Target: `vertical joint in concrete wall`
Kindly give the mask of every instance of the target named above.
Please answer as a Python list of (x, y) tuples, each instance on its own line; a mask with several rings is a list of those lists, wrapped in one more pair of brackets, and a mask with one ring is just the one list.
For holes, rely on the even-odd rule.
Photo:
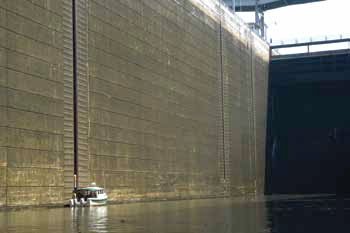
[(84, 186), (88, 185), (90, 177), (89, 176), (89, 163), (88, 140), (88, 131), (89, 126), (88, 122), (89, 106), (89, 86), (87, 66), (88, 60), (88, 0), (74, 0), (75, 4), (75, 31), (74, 29), (75, 37), (75, 84), (75, 124), (76, 130), (75, 134), (76, 162), (76, 173), (78, 174), (79, 186)]
[(252, 151), (252, 157), (253, 163), (252, 170), (253, 168), (252, 174), (252, 178), (251, 182), (253, 182), (254, 191), (256, 194), (257, 190), (257, 150), (256, 146), (257, 141), (256, 124), (256, 112), (255, 114), (256, 109), (255, 88), (255, 80), (256, 76), (255, 69), (255, 58), (254, 43), (254, 39), (255, 38), (251, 37), (252, 44), (250, 49), (251, 57), (251, 98), (252, 102), (251, 109), (252, 118), (251, 122), (252, 126), (252, 131), (253, 135), (252, 136), (253, 140)]
[(74, 177), (73, 179), (74, 171), (74, 126), (73, 103), (73, 53), (72, 20), (72, 0), (64, 0), (63, 3), (63, 60), (64, 98), (64, 137), (63, 141), (64, 153), (64, 199), (70, 198), (71, 194), (74, 184)]
[(222, 157), (223, 165), (223, 179), (226, 180), (226, 167), (225, 160), (226, 156), (225, 151), (225, 132), (224, 109), (224, 86), (223, 67), (223, 53), (222, 28), (221, 15), (220, 17), (220, 26), (219, 24), (220, 30), (219, 29), (220, 37), (220, 69), (221, 97), (221, 104), (222, 112), (221, 110), (222, 126), (222, 132), (223, 150), (223, 159)]
[[(8, 128), (6, 128), (6, 132), (5, 151), (5, 160), (6, 158), (5, 167), (5, 181), (6, 179), (5, 186), (5, 206), (8, 206), (8, 181), (8, 175), (9, 171), (8, 166), (9, 162), (8, 149)], [(4, 61), (5, 69), (6, 74), (5, 72), (6, 87), (8, 87), (9, 82), (8, 73), (8, 54), (9, 53), (5, 52), (5, 63)], [(6, 88), (6, 101), (5, 105), (6, 117), (6, 121), (8, 121), (9, 117), (8, 109), (9, 103), (9, 97), (8, 99), (9, 93), (8, 88)], [(8, 26), (8, 15), (6, 11), (5, 21), (7, 22), (3, 23), (7, 26)], [(8, 37), (6, 33), (6, 37), (5, 40), (8, 45)], [(5, 123), (6, 127), (8, 127), (8, 122)]]
[(78, 176), (76, 185), (80, 186), (87, 185), (89, 180), (88, 161), (88, 108), (87, 51), (87, 0), (64, 0), (63, 7), (63, 31), (64, 37), (63, 41), (64, 45), (64, 124), (64, 152), (65, 156), (64, 175), (65, 199), (69, 198), (75, 185), (74, 175)]
[(229, 180), (230, 178), (228, 172), (228, 156), (226, 143), (227, 139), (225, 136), (227, 130), (225, 126), (226, 124), (225, 115), (225, 111), (228, 109), (225, 109), (225, 92), (226, 86), (225, 88), (224, 72), (223, 49), (223, 34), (222, 17), (223, 19), (222, 3), (223, 2), (219, 1), (219, 57), (219, 68), (220, 72), (219, 75), (220, 91), (219, 89), (220, 97), (220, 104), (221, 112), (220, 110), (221, 117), (220, 115), (221, 121), (221, 136), (222, 145), (221, 143), (222, 149), (222, 158), (220, 158), (221, 162), (221, 173), (222, 183), (224, 190), (224, 195), (229, 195), (229, 184), (230, 184)]
[(76, 189), (79, 185), (79, 181), (78, 160), (78, 155), (79, 151), (78, 142), (79, 138), (78, 137), (78, 97), (77, 88), (78, 84), (77, 71), (77, 38), (76, 25), (77, 21), (76, 10), (76, 0), (72, 0), (72, 42), (73, 50), (72, 48), (73, 58), (73, 130), (74, 152), (74, 189)]

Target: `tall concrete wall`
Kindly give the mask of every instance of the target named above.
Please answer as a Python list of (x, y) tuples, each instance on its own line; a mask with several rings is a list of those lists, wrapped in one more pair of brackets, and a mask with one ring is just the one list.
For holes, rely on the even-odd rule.
[(48, 1), (2, 0), (0, 4), (0, 205), (19, 205), (55, 203), (63, 198), (63, 114), (64, 104), (63, 97), (64, 89), (62, 71), (63, 58), (62, 53), (62, 18), (61, 1), (52, 0)]
[(90, 131), (91, 179), (106, 185), (110, 197), (114, 199), (145, 198), (186, 198), (192, 196), (214, 196), (222, 194), (219, 169), (218, 140), (220, 133), (218, 122), (220, 118), (219, 108), (220, 104), (219, 81), (219, 59), (218, 24), (197, 9), (188, 1), (179, 4), (174, 1), (120, 1), (108, 0), (104, 1), (90, 0), (89, 5), (89, 29)]
[[(268, 46), (249, 31), (245, 25), (215, 1), (185, 0), (77, 0), (77, 27), (78, 153), (79, 184), (84, 185), (93, 182), (105, 187), (111, 200), (137, 200), (214, 197), (232, 194), (239, 195), (262, 190), (264, 177), (264, 152), (268, 54)], [(73, 81), (71, 0), (2, 0), (0, 4), (0, 191), (0, 205), (56, 204), (63, 203), (69, 197), (73, 182)]]

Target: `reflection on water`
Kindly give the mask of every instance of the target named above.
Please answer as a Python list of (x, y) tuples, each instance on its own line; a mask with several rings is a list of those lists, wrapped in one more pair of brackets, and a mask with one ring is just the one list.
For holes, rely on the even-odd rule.
[(54, 233), (63, 232), (84, 233), (91, 232), (102, 233), (106, 232), (131, 233), (262, 233), (277, 232), (286, 233), (305, 232), (310, 233), (315, 232), (320, 233), (327, 232), (349, 232), (350, 228), (348, 221), (350, 206), (347, 200), (340, 200), (330, 197), (317, 198), (295, 197), (278, 197), (267, 201), (263, 199), (220, 199), (166, 202), (144, 203), (121, 205), (112, 205), (100, 207), (80, 208), (75, 208), (38, 209), (15, 211), (0, 212), (0, 232), (33, 233)]
[(71, 207), (70, 212), (72, 219), (71, 225), (69, 229), (70, 230), (66, 229), (67, 232), (97, 232), (101, 233), (108, 232), (107, 227), (107, 217), (108, 207), (106, 206), (100, 206), (102, 207), (80, 208), (72, 208)]

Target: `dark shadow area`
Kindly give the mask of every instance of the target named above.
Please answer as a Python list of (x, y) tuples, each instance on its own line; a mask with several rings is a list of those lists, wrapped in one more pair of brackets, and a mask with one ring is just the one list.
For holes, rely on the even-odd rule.
[(347, 219), (350, 217), (350, 213), (349, 209), (350, 205), (350, 200), (344, 199), (339, 199), (332, 197), (316, 197), (314, 198), (298, 198), (286, 200), (274, 200), (267, 203), (268, 217), (270, 221), (271, 232), (279, 233), (280, 232), (286, 233), (305, 232), (313, 233), (334, 232), (348, 232), (350, 226)]
[(350, 57), (347, 53), (328, 56), (303, 57), (299, 58), (272, 60), (270, 68), (269, 107), (268, 118), (267, 147), (266, 194), (297, 194), (330, 193), (341, 195), (350, 194), (350, 106)]

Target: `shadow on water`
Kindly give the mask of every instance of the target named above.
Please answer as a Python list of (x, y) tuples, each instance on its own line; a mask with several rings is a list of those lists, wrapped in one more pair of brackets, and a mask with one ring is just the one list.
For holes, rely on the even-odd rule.
[(321, 197), (289, 199), (280, 201), (272, 201), (267, 204), (268, 213), (268, 217), (272, 223), (271, 228), (271, 232), (313, 232), (321, 233), (332, 232), (336, 233), (339, 232), (350, 232), (350, 226), (349, 220), (350, 214), (350, 199), (338, 198), (334, 196), (330, 196), (328, 197)]
[(67, 233), (88, 233), (92, 232), (99, 233), (111, 232), (122, 233), (220, 233), (290, 233), (305, 232), (309, 233), (350, 232), (350, 225), (347, 220), (350, 216), (350, 200), (333, 196), (274, 196), (265, 198), (235, 199), (221, 199), (144, 203), (139, 203), (123, 205), (113, 205), (101, 207), (67, 209), (69, 208), (55, 209), (40, 209), (0, 212), (0, 232), (5, 233), (15, 232), (20, 233), (56, 233), (60, 232)]

